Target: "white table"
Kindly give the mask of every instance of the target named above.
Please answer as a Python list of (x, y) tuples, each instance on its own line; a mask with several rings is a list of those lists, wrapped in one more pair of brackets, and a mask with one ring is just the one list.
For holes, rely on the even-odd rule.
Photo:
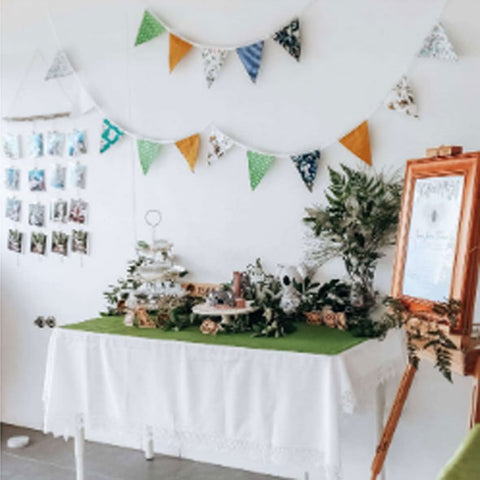
[[(83, 480), (83, 446), (84, 432), (87, 439), (145, 450), (147, 458), (156, 452), (250, 469), (259, 464), (295, 466), (310, 479), (338, 480), (342, 478), (339, 432), (339, 423), (342, 415), (352, 413), (362, 405), (374, 408), (375, 391), (379, 392), (379, 407), (382, 403), (382, 389), (377, 387), (394, 375), (401, 373), (405, 365), (404, 344), (401, 332), (391, 332), (384, 341), (370, 340), (334, 356), (222, 346), (92, 333), (57, 328), (52, 331), (49, 345), (44, 390), (44, 431), (59, 436), (74, 437), (78, 480)], [(383, 411), (378, 411), (379, 423), (383, 418)], [(229, 464), (227, 457), (236, 460)]]

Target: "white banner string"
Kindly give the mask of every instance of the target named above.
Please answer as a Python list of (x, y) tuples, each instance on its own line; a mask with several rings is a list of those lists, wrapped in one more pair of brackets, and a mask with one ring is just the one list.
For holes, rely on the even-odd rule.
[(148, 8), (144, 9), (170, 33), (197, 48), (204, 49), (208, 48), (232, 51), (242, 47), (248, 46), (263, 41), (265, 41), (271, 38), (279, 31), (293, 21), (293, 19), (300, 17), (316, 0), (309, 0), (300, 11), (300, 12), (293, 16), (290, 21), (285, 22), (269, 34), (255, 40), (248, 42), (243, 42), (237, 45), (216, 45), (200, 43), (192, 40), (172, 27), (156, 14), (152, 13), (152, 10)]
[[(381, 101), (377, 103), (368, 115), (364, 116), (350, 128), (345, 130), (343, 134), (336, 136), (334, 140), (330, 140), (315, 148), (285, 152), (286, 151), (278, 152), (256, 148), (237, 140), (234, 136), (224, 133), (222, 129), (218, 127), (211, 122), (204, 127), (193, 132), (176, 139), (161, 139), (137, 134), (125, 128), (119, 123), (112, 119), (111, 115), (107, 115), (97, 102), (93, 99), (85, 88), (81, 79), (75, 69), (73, 69), (73, 75), (79, 86), (85, 90), (91, 99), (95, 107), (102, 117), (109, 120), (114, 124), (126, 135), (135, 139), (139, 139), (163, 145), (171, 145), (192, 135), (208, 133), (214, 129), (231, 140), (233, 144), (247, 151), (252, 151), (264, 155), (273, 156), (277, 158), (287, 158), (304, 154), (316, 150), (324, 151), (334, 144), (366, 120), (370, 120), (380, 107), (384, 106), (385, 101), (393, 88), (390, 88), (387, 94), (383, 96)], [(49, 10), (48, 13), (48, 19), (56, 42), (59, 50), (63, 48)], [(418, 48), (413, 56), (402, 73), (408, 77), (415, 63), (418, 51)], [(444, 4), (442, 8), (439, 16), (432, 25), (427, 34), (431, 31), (434, 26), (439, 22), (446, 4), (449, 0), (444, 0)]]

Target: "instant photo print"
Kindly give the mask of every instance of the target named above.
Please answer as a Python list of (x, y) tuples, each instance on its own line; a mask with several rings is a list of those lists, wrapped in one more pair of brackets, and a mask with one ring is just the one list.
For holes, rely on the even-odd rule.
[(62, 199), (52, 200), (51, 206), (50, 215), (52, 222), (62, 223), (66, 223), (68, 218), (68, 206), (67, 201)]
[(86, 185), (86, 166), (78, 163), (71, 166), (70, 171), (70, 183), (73, 188), (78, 188), (85, 189)]
[(68, 252), (68, 234), (62, 232), (56, 231), (52, 231), (52, 237), (51, 252), (66, 256)]
[(46, 136), (46, 151), (47, 155), (52, 156), (61, 156), (62, 154), (64, 144), (65, 134), (54, 131), (49, 131)]
[(47, 237), (44, 233), (40, 232), (32, 232), (31, 234), (30, 251), (32, 253), (43, 255), (45, 255), (46, 251), (46, 243)]
[(20, 170), (15, 168), (8, 168), (6, 169), (5, 170), (5, 185), (6, 189), (14, 191), (18, 191), (20, 186)]
[(29, 158), (38, 158), (44, 156), (44, 145), (43, 134), (33, 132), (28, 138)]
[(73, 253), (88, 254), (88, 243), (89, 237), (88, 232), (81, 230), (75, 230), (75, 228), (72, 232), (72, 238), (71, 249)]
[(13, 221), (18, 222), (20, 221), (21, 213), (21, 208), (22, 204), (21, 200), (14, 198), (7, 198), (6, 201), (6, 212), (5, 217)]
[(7, 246), (8, 250), (18, 253), (22, 253), (23, 241), (23, 233), (17, 230), (10, 229), (8, 232), (8, 241)]
[(29, 204), (29, 210), (28, 223), (32, 226), (41, 227), (45, 226), (45, 206), (41, 204), (37, 203), (37, 204)]
[(3, 135), (3, 139), (2, 139), (4, 155), (10, 159), (18, 159), (20, 156), (20, 140), (19, 142), (20, 137), (17, 135), (8, 133)]
[(68, 155), (71, 156), (77, 156), (81, 154), (85, 154), (87, 151), (86, 146), (85, 135), (84, 131), (75, 130), (68, 134), (67, 141), (68, 147), (67, 145)]
[(70, 202), (69, 217), (69, 221), (81, 224), (85, 224), (87, 220), (87, 216), (88, 204), (86, 201), (79, 199), (72, 199)]
[(28, 172), (29, 191), (45, 191), (45, 171), (42, 169), (33, 169)]
[(66, 180), (66, 167), (57, 164), (53, 166), (52, 171), (50, 182), (51, 187), (57, 189), (63, 189), (65, 188)]

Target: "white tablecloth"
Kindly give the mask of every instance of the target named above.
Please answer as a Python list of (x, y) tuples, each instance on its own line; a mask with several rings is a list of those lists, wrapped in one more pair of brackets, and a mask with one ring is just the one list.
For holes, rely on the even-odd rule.
[(370, 340), (334, 356), (219, 346), (92, 333), (58, 328), (53, 330), (49, 345), (44, 390), (44, 432), (73, 437), (77, 418), (82, 415), (87, 439), (99, 440), (141, 449), (146, 427), (153, 432), (155, 452), (182, 455), (192, 446), (205, 450), (210, 461), (216, 464), (216, 455), (222, 452), (279, 465), (297, 465), (305, 471), (316, 470), (325, 479), (341, 479), (339, 423), (342, 414), (352, 412), (374, 400), (375, 386), (396, 374), (400, 374), (405, 366), (404, 343), (400, 332), (391, 332), (384, 341)]

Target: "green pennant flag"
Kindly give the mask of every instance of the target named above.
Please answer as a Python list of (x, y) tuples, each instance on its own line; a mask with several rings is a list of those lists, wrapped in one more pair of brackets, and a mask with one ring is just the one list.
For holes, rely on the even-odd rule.
[(151, 14), (146, 10), (143, 16), (142, 22), (138, 31), (135, 43), (135, 47), (136, 46), (149, 41), (163, 33), (165, 31), (165, 27)]
[(257, 187), (263, 178), (266, 173), (270, 168), (274, 162), (275, 157), (258, 153), (251, 151), (247, 151), (248, 165), (249, 171), (250, 183), (252, 191)]
[(137, 144), (138, 154), (142, 170), (145, 176), (147, 174), (150, 168), (158, 156), (161, 150), (162, 146), (161, 144), (145, 140), (137, 139)]

